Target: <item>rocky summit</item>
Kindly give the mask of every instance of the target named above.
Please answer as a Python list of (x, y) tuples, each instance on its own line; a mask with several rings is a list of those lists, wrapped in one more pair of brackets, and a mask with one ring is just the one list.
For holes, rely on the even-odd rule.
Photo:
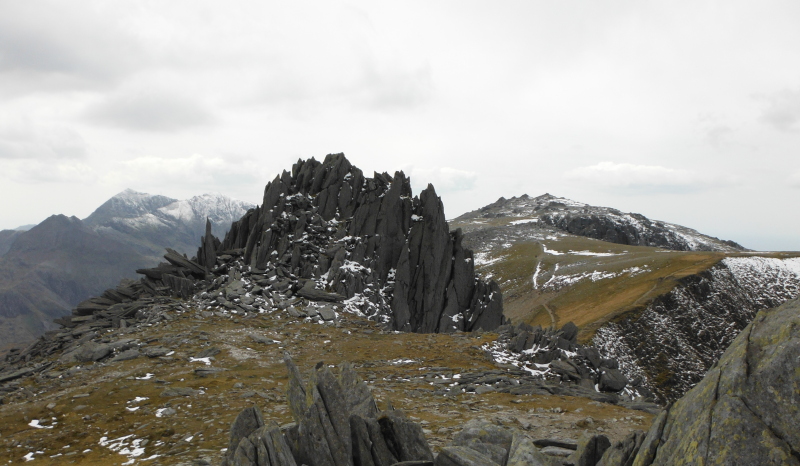
[(321, 163), (313, 159), (299, 162), (267, 185), (262, 203), (233, 225), (221, 245), (217, 246), (207, 235), (196, 257), (201, 266), (214, 267), (218, 251), (241, 250), (242, 259), (253, 271), (279, 283), (277, 287), (307, 298), (330, 292), (357, 303), (366, 316), (387, 321), (395, 330), (427, 333), (494, 329), (503, 323), (501, 292), (496, 283), (476, 280), (472, 252), (463, 247), (461, 230), (449, 231), (441, 201), (431, 184), (416, 197), (412, 197), (410, 181), (401, 171), (392, 176), (386, 173), (367, 178), (341, 154), (331, 154)]

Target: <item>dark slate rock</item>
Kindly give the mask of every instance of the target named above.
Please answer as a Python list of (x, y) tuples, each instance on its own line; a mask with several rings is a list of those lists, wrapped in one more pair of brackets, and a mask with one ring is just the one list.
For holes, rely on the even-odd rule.
[(165, 356), (172, 350), (159, 346), (154, 346), (150, 347), (144, 347), (141, 352), (146, 356), (150, 358)]
[(644, 431), (636, 431), (630, 433), (626, 438), (618, 442), (611, 447), (607, 449), (596, 466), (628, 466), (632, 465), (635, 456), (644, 441), (645, 435)]
[[(234, 464), (234, 455), (236, 455), (241, 441), (246, 440), (248, 436), (256, 430), (264, 425), (263, 417), (260, 410), (257, 406), (255, 406), (242, 410), (232, 424), (230, 431), (230, 438), (228, 448), (226, 454), (229, 464)], [(251, 442), (247, 441), (244, 446), (245, 453), (250, 455), (244, 457), (249, 460), (255, 457), (255, 447)], [(250, 446), (246, 446), (249, 442)]]
[(199, 368), (195, 368), (193, 371), (197, 376), (202, 377), (214, 376), (221, 372), (228, 371), (224, 368), (212, 367), (201, 367)]
[(170, 387), (163, 391), (160, 395), (162, 397), (168, 397), (189, 396), (193, 396), (200, 393), (200, 390), (196, 390), (189, 387)]
[(184, 269), (199, 278), (205, 277), (206, 271), (204, 267), (188, 259), (179, 253), (169, 248), (166, 248), (167, 252), (164, 256), (166, 260), (177, 267)]
[(577, 343), (578, 327), (574, 323), (570, 321), (561, 328), (562, 336), (564, 339), (574, 344)]
[(245, 437), (240, 440), (231, 459), (228, 463), (233, 466), (254, 466), (258, 464), (257, 461), (258, 459), (255, 446), (249, 438)]
[(215, 356), (221, 352), (222, 351), (218, 348), (214, 347), (211, 347), (204, 349), (198, 353), (195, 357), (196, 358), (204, 358), (211, 357)]
[(589, 361), (591, 365), (594, 369), (599, 369), (601, 360), (600, 354), (597, 348), (590, 346), (579, 348), (578, 353), (584, 357)]
[(378, 413), (378, 409), (368, 385), (359, 378), (353, 367), (348, 361), (342, 364), (340, 375), (340, 381), (342, 390), (347, 406), (349, 412), (360, 416), (367, 419), (373, 419), (377, 417)]
[(397, 463), (397, 459), (390, 451), (381, 433), (379, 424), (376, 419), (365, 418), (355, 414), (350, 416), (350, 424), (353, 442), (353, 462), (355, 466), (389, 466)]
[(137, 347), (133, 349), (129, 349), (121, 352), (114, 356), (111, 360), (113, 362), (118, 362), (130, 360), (138, 358), (141, 355)]
[(461, 446), (468, 447), (485, 455), (498, 464), (505, 464), (510, 450), (513, 438), (512, 432), (504, 428), (495, 425), (487, 421), (477, 419), (469, 422), (465, 425), (464, 429), (455, 436), (452, 444), (455, 446)]
[(501, 466), (490, 458), (468, 447), (454, 446), (450, 446), (442, 449), (436, 459), (435, 466)]
[(251, 335), (248, 335), (250, 339), (258, 343), (265, 344), (274, 344), (278, 342), (274, 340), (269, 338), (262, 335), (253, 334), (249, 334)]
[(609, 391), (616, 392), (622, 390), (628, 385), (628, 380), (622, 372), (617, 369), (602, 369), (602, 371), (599, 382), (599, 389), (603, 391)]
[(586, 435), (580, 439), (576, 451), (569, 457), (569, 461), (575, 466), (595, 466), (600, 460), (605, 452), (610, 446), (610, 440), (604, 435)]
[(299, 289), (296, 294), (301, 297), (314, 301), (340, 302), (344, 300), (346, 297), (336, 293), (327, 292), (323, 290), (318, 290), (314, 288), (314, 281), (308, 281), (305, 286)]
[(581, 376), (576, 366), (567, 361), (561, 360), (555, 360), (550, 363), (550, 369), (557, 373), (567, 380), (580, 380)]
[(574, 440), (570, 439), (550, 438), (545, 438), (543, 439), (534, 439), (533, 441), (534, 445), (540, 448), (551, 446), (567, 449), (574, 451), (577, 450), (578, 442)]
[(327, 321), (331, 321), (335, 320), (336, 316), (336, 314), (334, 310), (331, 306), (325, 306), (327, 307), (320, 308), (318, 311), (319, 315), (323, 320)]
[(422, 431), (421, 426), (406, 418), (404, 414), (400, 411), (389, 411), (383, 413), (378, 419), (383, 436), (389, 449), (396, 458), (400, 461), (433, 461), (433, 455)]
[(34, 368), (24, 368), (14, 371), (7, 372), (0, 374), (0, 383), (11, 381), (34, 373)]
[(86, 362), (98, 361), (111, 354), (112, 350), (110, 346), (111, 345), (92, 342), (87, 342), (78, 350), (74, 357), (77, 361)]

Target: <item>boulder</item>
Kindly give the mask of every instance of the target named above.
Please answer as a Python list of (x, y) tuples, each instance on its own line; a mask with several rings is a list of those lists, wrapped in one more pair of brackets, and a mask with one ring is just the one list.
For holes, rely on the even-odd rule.
[(406, 418), (402, 411), (389, 411), (383, 413), (378, 419), (383, 436), (389, 449), (396, 458), (400, 461), (433, 461), (434, 458), (420, 425)]
[(777, 308), (759, 312), (754, 319), (735, 339), (714, 368), (709, 371), (702, 381), (657, 418), (644, 440), (634, 462), (637, 466), (683, 464), (702, 464), (710, 460), (718, 464), (800, 465), (800, 405), (796, 402), (800, 378), (797, 363), (800, 359), (800, 301), (792, 300)]
[(469, 421), (464, 427), (463, 430), (456, 435), (453, 440), (453, 445), (467, 447), (479, 452), (488, 457), (494, 462), (501, 465), (505, 464), (512, 444), (513, 436), (509, 430), (495, 425), (490, 422), (479, 419)]
[(602, 369), (602, 370), (599, 382), (599, 389), (602, 391), (607, 391), (616, 392), (625, 388), (628, 384), (628, 380), (622, 372), (617, 369)]
[(528, 437), (519, 432), (514, 432), (513, 437), (508, 456), (508, 460), (504, 466), (550, 466), (554, 464), (551, 459), (540, 452)]

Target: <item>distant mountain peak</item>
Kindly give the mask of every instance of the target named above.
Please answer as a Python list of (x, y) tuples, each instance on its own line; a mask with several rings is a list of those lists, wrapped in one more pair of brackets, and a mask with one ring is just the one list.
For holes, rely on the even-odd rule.
[(485, 226), (486, 219), (533, 219), (541, 226), (546, 225), (553, 228), (573, 234), (616, 243), (660, 247), (676, 250), (741, 251), (746, 249), (734, 242), (721, 240), (680, 225), (650, 219), (638, 213), (625, 213), (613, 208), (595, 206), (546, 193), (533, 198), (526, 194), (508, 199), (502, 197), (493, 203), (462, 215), (451, 221), (468, 231)]

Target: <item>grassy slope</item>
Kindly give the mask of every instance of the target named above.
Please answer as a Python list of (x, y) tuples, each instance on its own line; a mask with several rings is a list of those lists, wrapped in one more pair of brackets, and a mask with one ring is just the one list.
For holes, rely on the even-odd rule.
[[(643, 309), (654, 298), (670, 291), (681, 278), (707, 270), (725, 257), (753, 255), (775, 257), (798, 257), (800, 252), (766, 253), (678, 252), (649, 247), (621, 245), (567, 234), (550, 235), (540, 234), (543, 239), (519, 239), (507, 242), (495, 241), (475, 267), (479, 273), (497, 280), (503, 290), (505, 314), (513, 321), (545, 326), (553, 324), (560, 326), (571, 320), (581, 328), (580, 341), (589, 341), (597, 328), (621, 315)], [(593, 281), (587, 278), (556, 290), (542, 290), (542, 285), (555, 274), (561, 276), (566, 275), (589, 274), (595, 271), (613, 273), (618, 276)], [(451, 228), (461, 227), (467, 233), (489, 228), (506, 226), (520, 218), (498, 218), (467, 222), (452, 222)], [(614, 255), (600, 256), (570, 254), (570, 251)], [(540, 269), (536, 288), (532, 280), (538, 265)], [(640, 268), (644, 273), (622, 273), (634, 267)]]
[[(304, 374), (319, 361), (335, 365), (351, 360), (362, 378), (368, 380), (381, 409), (389, 402), (423, 423), (434, 450), (447, 443), (466, 421), (476, 417), (494, 419), (513, 427), (525, 427), (534, 438), (561, 437), (578, 439), (585, 430), (601, 431), (617, 441), (633, 429), (647, 429), (652, 415), (582, 398), (559, 396), (515, 396), (501, 393), (465, 394), (447, 397), (433, 393), (439, 387), (419, 377), (430, 371), (449, 374), (497, 369), (479, 347), (497, 337), (489, 333), (471, 335), (401, 334), (380, 331), (373, 323), (345, 314), (337, 327), (295, 322), (282, 311), (247, 319), (224, 317), (196, 319), (193, 312), (178, 316), (173, 322), (130, 330), (126, 336), (151, 345), (165, 345), (176, 352), (168, 357), (149, 359), (143, 356), (134, 360), (114, 363), (88, 364), (92, 370), (75, 370), (83, 364), (57, 364), (39, 377), (22, 379), (22, 388), (0, 404), (0, 463), (17, 462), (29, 451), (39, 451), (37, 464), (120, 464), (127, 459), (98, 444), (100, 437), (117, 438), (132, 434), (148, 441), (141, 459), (156, 454), (161, 456), (145, 464), (173, 464), (203, 456), (216, 465), (221, 458), (220, 449), (227, 446), (229, 428), (239, 411), (255, 404), (262, 409), (266, 420), (282, 424), (292, 421), (285, 397), (287, 378), (282, 356), (287, 349)], [(217, 375), (203, 378), (192, 372), (204, 364), (187, 359), (208, 346), (222, 350), (214, 359), (213, 366), (227, 369)], [(160, 395), (167, 387), (189, 387), (206, 392), (192, 397), (165, 398)], [(282, 342), (268, 346), (251, 340), (247, 334), (259, 334)], [(37, 429), (28, 424), (35, 418), (47, 425), (58, 422), (55, 429)], [(169, 417), (156, 417), (157, 409), (170, 406), (178, 413)], [(413, 359), (399, 366), (391, 361)], [(591, 426), (580, 421), (592, 417)], [(126, 408), (140, 406), (135, 412)], [(134, 403), (136, 397), (147, 398)]]

